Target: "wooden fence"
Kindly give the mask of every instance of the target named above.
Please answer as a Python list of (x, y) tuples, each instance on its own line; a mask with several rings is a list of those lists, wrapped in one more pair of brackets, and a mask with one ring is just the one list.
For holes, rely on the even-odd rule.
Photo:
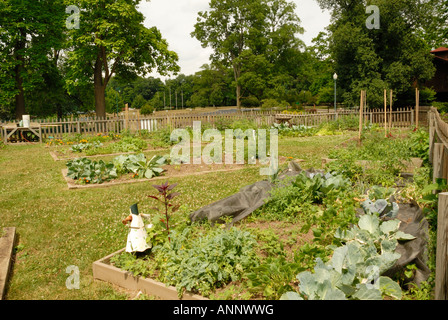
[[(154, 131), (164, 128), (181, 128), (192, 127), (194, 121), (200, 121), (203, 126), (211, 127), (215, 128), (237, 120), (249, 120), (254, 122), (259, 126), (270, 126), (275, 122), (280, 122), (284, 120), (297, 125), (316, 126), (322, 123), (346, 117), (354, 117), (360, 113), (356, 110), (340, 110), (335, 114), (335, 112), (302, 114), (278, 114), (278, 112), (272, 111), (250, 110), (252, 111), (240, 111), (232, 113), (184, 114), (171, 114), (152, 116), (143, 116), (126, 114), (119, 116), (102, 118), (98, 117), (81, 117), (77, 119), (70, 118), (64, 119), (42, 120), (32, 120), (32, 122), (40, 125), (43, 140), (50, 138), (61, 138), (65, 135), (75, 134), (94, 135), (104, 133), (114, 132), (118, 133), (127, 129), (133, 132), (140, 130)], [(393, 127), (411, 127), (414, 125), (415, 113), (413, 109), (408, 108), (396, 110), (392, 112), (392, 123)], [(375, 109), (367, 111), (364, 116), (366, 121), (380, 124), (384, 123), (384, 111)], [(423, 113), (419, 118), (424, 119), (426, 110), (422, 107), (421, 109)], [(7, 124), (0, 122), (0, 126)], [(3, 135), (3, 129), (0, 134)]]
[[(448, 193), (439, 193), (438, 208), (437, 233), (436, 259), (435, 300), (448, 300)], [(429, 159), (433, 166), (433, 183), (438, 179), (448, 179), (448, 124), (443, 121), (435, 108), (432, 107), (428, 115), (429, 127)]]
[[(391, 125), (395, 128), (408, 128), (416, 125), (416, 114), (414, 109), (410, 108), (401, 108), (390, 112), (391, 111), (384, 112), (384, 109), (369, 109), (363, 113), (364, 117), (363, 123), (370, 123), (384, 125), (386, 117), (388, 124), (392, 117)], [(346, 117), (352, 117), (359, 121), (359, 110), (353, 110), (351, 111), (341, 111), (337, 112), (336, 117), (334, 112), (330, 113), (322, 113), (311, 115), (305, 115), (283, 114), (276, 116), (280, 120), (287, 121), (296, 125), (306, 125), (313, 126), (321, 124), (322, 122), (326, 122)], [(420, 107), (419, 114), (419, 123), (423, 125), (427, 125), (427, 114), (430, 108), (431, 107)]]

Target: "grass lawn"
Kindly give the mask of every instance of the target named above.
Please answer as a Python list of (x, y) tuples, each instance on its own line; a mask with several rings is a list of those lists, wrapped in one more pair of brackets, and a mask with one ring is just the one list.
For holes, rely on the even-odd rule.
[[(0, 150), (0, 206), (3, 212), (0, 227), (16, 227), (18, 238), (12, 276), (6, 298), (10, 300), (69, 299), (127, 299), (131, 297), (129, 293), (107, 284), (93, 280), (91, 267), (93, 262), (124, 247), (128, 230), (122, 226), (121, 220), (128, 214), (129, 206), (138, 201), (141, 212), (150, 212), (150, 208), (155, 204), (146, 197), (155, 193), (151, 182), (126, 185), (119, 185), (107, 188), (76, 190), (68, 190), (67, 185), (61, 174), (61, 169), (65, 168), (65, 161), (54, 162), (45, 145), (34, 144), (17, 146), (9, 145)], [(177, 202), (184, 205), (184, 214), (235, 193), (242, 187), (262, 179), (257, 168), (248, 168), (236, 172), (216, 173), (172, 179), (170, 183), (180, 183), (176, 190), (182, 193)], [(302, 165), (306, 168), (311, 167), (320, 167), (320, 159), (326, 156), (332, 148), (353, 137), (356, 133), (349, 133), (344, 135), (302, 138), (279, 138), (279, 156), (299, 158), (306, 160)], [(77, 266), (80, 271), (80, 290), (70, 290), (66, 289), (66, 281), (70, 274), (66, 272), (68, 266)]]

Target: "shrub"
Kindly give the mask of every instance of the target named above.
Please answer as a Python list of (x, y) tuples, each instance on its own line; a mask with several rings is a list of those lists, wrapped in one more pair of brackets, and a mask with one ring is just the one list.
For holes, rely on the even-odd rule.
[(289, 103), (285, 101), (279, 101), (275, 99), (264, 99), (261, 104), (261, 108), (264, 110), (276, 108), (285, 108), (289, 106)]
[(141, 115), (148, 115), (153, 114), (154, 110), (153, 106), (148, 102), (146, 103), (141, 107), (140, 112)]
[(258, 107), (260, 106), (260, 102), (258, 98), (254, 96), (248, 96), (250, 97), (245, 97), (241, 99), (241, 103), (242, 107), (249, 107), (247, 108), (254, 107)]

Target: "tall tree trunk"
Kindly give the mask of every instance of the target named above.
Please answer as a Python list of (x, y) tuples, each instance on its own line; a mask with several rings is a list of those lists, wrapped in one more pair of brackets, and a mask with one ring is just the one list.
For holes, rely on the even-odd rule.
[(15, 69), (15, 77), (16, 85), (18, 92), (15, 98), (16, 114), (16, 119), (21, 120), (23, 115), (25, 114), (25, 100), (23, 86), (23, 81), (22, 74), (24, 67), (25, 60), (23, 54), (24, 49), (25, 51), (26, 45), (25, 47), (26, 33), (23, 27), (20, 31), (20, 38), (16, 40), (14, 51), (15, 58), (17, 62)]
[(19, 91), (15, 97), (16, 114), (16, 118), (17, 120), (21, 120), (23, 115), (25, 114), (25, 100), (23, 88), (23, 80), (21, 75), (22, 69), (23, 71), (23, 67), (21, 64), (16, 66), (15, 71), (16, 86)]
[(237, 84), (236, 89), (236, 96), (237, 108), (241, 108), (241, 85)]
[(106, 84), (104, 83), (102, 71), (102, 62), (100, 57), (98, 56), (95, 64), (94, 77), (94, 89), (95, 101), (96, 117), (106, 117), (106, 107), (105, 94)]
[(237, 108), (241, 108), (241, 86), (242, 85), (238, 84), (238, 80), (241, 74), (241, 70), (239, 66), (234, 64), (233, 68), (234, 72), (234, 76), (236, 84), (236, 96)]

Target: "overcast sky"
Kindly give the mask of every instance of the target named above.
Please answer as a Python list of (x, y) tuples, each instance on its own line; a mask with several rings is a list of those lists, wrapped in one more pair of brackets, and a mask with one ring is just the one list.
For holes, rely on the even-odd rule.
[[(145, 26), (150, 27), (155, 26), (161, 31), (162, 35), (169, 43), (169, 49), (176, 52), (179, 57), (179, 65), (183, 74), (190, 75), (200, 70), (201, 66), (209, 62), (209, 57), (211, 52), (209, 48), (203, 48), (198, 40), (190, 36), (196, 22), (198, 11), (207, 11), (209, 0), (151, 0), (150, 2), (142, 1), (139, 8), (146, 18)], [(305, 33), (299, 37), (304, 41), (306, 45), (310, 45), (312, 39), (330, 23), (330, 16), (327, 11), (323, 12), (320, 8), (315, 0), (291, 0), (297, 4), (296, 12), (301, 21), (301, 26), (305, 29)], [(156, 77), (164, 78), (157, 74), (150, 75)]]

